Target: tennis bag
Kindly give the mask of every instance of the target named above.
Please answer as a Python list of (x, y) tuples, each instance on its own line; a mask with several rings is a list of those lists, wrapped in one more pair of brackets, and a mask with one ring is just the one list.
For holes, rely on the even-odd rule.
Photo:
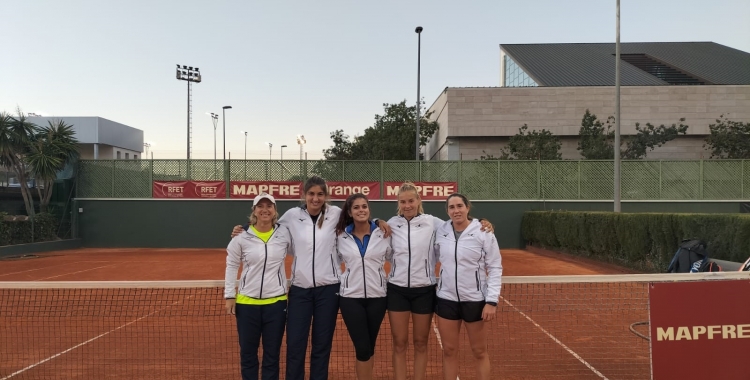
[(667, 273), (688, 273), (711, 272), (721, 271), (721, 267), (716, 263), (711, 261), (706, 246), (706, 242), (699, 239), (685, 239), (680, 243), (679, 247), (667, 269)]

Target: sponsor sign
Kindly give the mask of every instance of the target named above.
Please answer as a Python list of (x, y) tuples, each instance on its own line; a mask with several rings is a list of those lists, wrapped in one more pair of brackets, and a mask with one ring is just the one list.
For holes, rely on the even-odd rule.
[[(449, 195), (458, 191), (456, 182), (414, 182), (423, 200), (445, 200)], [(402, 183), (403, 182), (385, 182), (385, 195), (383, 199), (393, 200), (397, 199), (398, 190)]]
[[(253, 198), (260, 193), (265, 192), (272, 195), (277, 199), (303, 199), (302, 183), (293, 181), (230, 181), (230, 198)], [(380, 199), (381, 195), (379, 182), (358, 182), (328, 181), (327, 183), (330, 199), (339, 200), (344, 200), (350, 195), (356, 193), (362, 193), (370, 199)]]
[(213, 198), (225, 198), (225, 182), (221, 181), (153, 181), (153, 198), (175, 198), (190, 199)]
[(750, 348), (750, 301), (750, 280), (737, 280), (655, 283), (651, 283), (649, 287), (650, 321), (650, 337), (653, 380), (672, 379), (688, 380), (693, 379), (748, 379), (748, 373), (745, 365)]

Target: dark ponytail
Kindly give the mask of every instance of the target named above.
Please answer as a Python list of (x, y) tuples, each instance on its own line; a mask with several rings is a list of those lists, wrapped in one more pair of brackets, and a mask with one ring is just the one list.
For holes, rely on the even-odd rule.
[[(322, 177), (316, 176), (311, 176), (305, 183), (303, 189), (304, 189), (303, 196), (303, 203), (306, 193), (314, 186), (319, 186), (327, 198), (328, 194), (329, 196), (326, 181)], [(317, 224), (319, 228), (322, 228), (322, 225), (325, 218), (325, 214), (327, 206), (327, 203), (324, 203), (321, 208), (321, 213), (318, 219)]]
[(353, 205), (353, 202), (357, 199), (365, 199), (369, 207), (369, 201), (365, 195), (361, 193), (356, 193), (349, 196), (346, 200), (344, 205), (338, 222), (336, 228), (336, 234), (339, 235), (344, 232), (345, 228), (350, 224), (353, 223), (353, 218), (349, 214)]

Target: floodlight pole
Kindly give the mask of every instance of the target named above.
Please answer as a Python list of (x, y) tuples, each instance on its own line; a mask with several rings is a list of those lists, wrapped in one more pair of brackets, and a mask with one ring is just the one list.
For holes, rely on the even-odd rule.
[(615, 101), (615, 130), (614, 153), (614, 212), (621, 213), (621, 170), (620, 147), (620, 142), (621, 138), (620, 133), (621, 118), (620, 111), (620, 0), (616, 0), (616, 46)]

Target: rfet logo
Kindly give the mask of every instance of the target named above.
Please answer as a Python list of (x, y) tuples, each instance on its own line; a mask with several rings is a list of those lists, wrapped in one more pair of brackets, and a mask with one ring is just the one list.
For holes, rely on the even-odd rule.
[(224, 198), (226, 190), (225, 183), (222, 181), (199, 182), (195, 181), (154, 181), (153, 186), (153, 198), (181, 198), (185, 199), (206, 198)]
[[(454, 182), (415, 182), (414, 184), (420, 196), (424, 200), (445, 200), (450, 195), (457, 192), (457, 184)], [(398, 193), (402, 183), (398, 182), (385, 182), (386, 193), (384, 199), (398, 199)]]
[(226, 191), (226, 186), (224, 181), (212, 181), (208, 182), (193, 182), (191, 183), (194, 188), (195, 195), (200, 198), (224, 198)]

